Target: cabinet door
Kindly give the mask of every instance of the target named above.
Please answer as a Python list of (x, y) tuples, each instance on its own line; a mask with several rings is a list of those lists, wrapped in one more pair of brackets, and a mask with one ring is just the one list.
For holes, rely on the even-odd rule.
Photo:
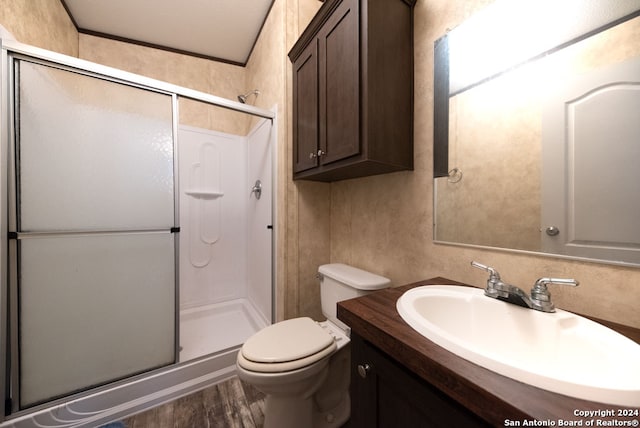
[(293, 169), (295, 173), (307, 170), (318, 166), (318, 86), (318, 42), (314, 39), (307, 47), (293, 65), (293, 90), (294, 96), (293, 119)]
[(359, 81), (360, 61), (358, 0), (345, 0), (337, 8), (319, 33), (320, 65), (320, 148), (323, 153), (319, 162), (326, 164), (352, 156), (360, 153), (360, 92)]
[(486, 427), (490, 426), (466, 409), (370, 344), (352, 332), (351, 343), (352, 348), (351, 393), (351, 416), (349, 428), (386, 428), (409, 427), (413, 428)]

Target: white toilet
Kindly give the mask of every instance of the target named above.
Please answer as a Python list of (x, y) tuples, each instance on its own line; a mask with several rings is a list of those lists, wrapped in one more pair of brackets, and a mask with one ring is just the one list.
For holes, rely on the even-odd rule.
[(348, 420), (350, 413), (349, 387), (350, 377), (350, 358), (349, 339), (350, 329), (336, 317), (337, 302), (366, 294), (372, 291), (388, 287), (390, 283), (389, 279), (343, 264), (327, 264), (319, 267), (322, 308), (323, 314), (329, 319), (319, 323), (305, 316), (276, 323), (260, 331), (248, 339), (239, 352), (236, 365), (239, 378), (252, 385), (266, 394), (265, 416), (264, 428), (306, 428), (339, 427)]

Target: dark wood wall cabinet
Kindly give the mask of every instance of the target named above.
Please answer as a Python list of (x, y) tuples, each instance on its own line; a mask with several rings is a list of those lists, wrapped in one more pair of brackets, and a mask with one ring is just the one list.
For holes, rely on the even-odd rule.
[(416, 0), (327, 0), (288, 54), (293, 66), (293, 179), (331, 181), (413, 169), (413, 7)]

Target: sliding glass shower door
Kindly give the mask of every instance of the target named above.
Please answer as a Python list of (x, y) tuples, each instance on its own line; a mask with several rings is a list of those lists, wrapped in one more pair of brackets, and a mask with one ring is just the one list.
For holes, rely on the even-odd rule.
[(19, 396), (19, 409), (176, 362), (176, 270), (175, 255), (177, 226), (174, 191), (174, 96), (24, 59), (13, 60), (15, 141), (13, 194), (9, 218), (12, 315), (11, 344), (13, 348), (11, 366), (14, 400)]

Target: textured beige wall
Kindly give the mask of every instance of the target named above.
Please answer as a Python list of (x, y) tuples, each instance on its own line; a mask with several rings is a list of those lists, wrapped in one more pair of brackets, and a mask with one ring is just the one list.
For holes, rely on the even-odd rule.
[(49, 50), (72, 56), (78, 56), (78, 33), (59, 0), (1, 0), (0, 5), (0, 24), (14, 36), (17, 41)]
[[(541, 276), (574, 277), (582, 281), (579, 288), (566, 288), (552, 285), (551, 290), (556, 304), (561, 308), (634, 326), (640, 328), (640, 269), (620, 267), (552, 258), (432, 244), (432, 226), (433, 218), (432, 200), (433, 192), (432, 176), (433, 88), (433, 42), (448, 29), (458, 25), (475, 10), (490, 2), (470, 2), (466, 0), (418, 0), (415, 10), (415, 171), (338, 182), (331, 185), (330, 209), (331, 223), (331, 261), (348, 263), (389, 277), (395, 286), (430, 277), (442, 276), (483, 287), (486, 274), (469, 266), (471, 259), (493, 266), (499, 270), (504, 279), (527, 289)], [(312, 234), (300, 235), (300, 245), (314, 239)]]
[[(285, 185), (280, 188), (285, 202), (282, 213), (285, 220), (284, 230), (285, 238), (280, 246), (285, 255), (282, 265), (284, 269), (282, 282), (278, 281), (279, 290), (278, 301), (282, 306), (282, 317), (308, 316), (319, 320), (323, 318), (320, 307), (320, 291), (316, 274), (318, 266), (330, 261), (330, 184), (292, 180), (292, 116), (291, 103), (288, 103), (286, 114), (287, 125), (286, 152), (280, 164), (280, 173)], [(322, 4), (319, 0), (287, 0), (286, 53), (290, 50)], [(292, 70), (290, 60), (285, 55), (286, 67), (285, 81), (287, 86), (287, 101), (292, 99)]]

